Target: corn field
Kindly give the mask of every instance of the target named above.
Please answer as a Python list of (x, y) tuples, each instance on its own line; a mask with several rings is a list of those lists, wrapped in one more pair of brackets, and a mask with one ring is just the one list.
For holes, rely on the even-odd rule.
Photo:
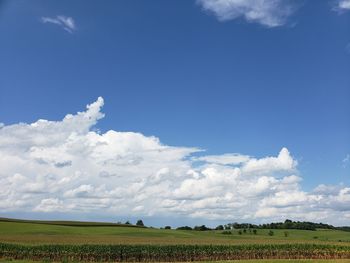
[(165, 261), (172, 262), (177, 261), (226, 260), (249, 259), (350, 259), (350, 246), (325, 245), (313, 244), (299, 244), (237, 245), (232, 246), (226, 245), (35, 245), (31, 246), (27, 245), (0, 243), (0, 258), (36, 260), (59, 261), (117, 262), (150, 262)]

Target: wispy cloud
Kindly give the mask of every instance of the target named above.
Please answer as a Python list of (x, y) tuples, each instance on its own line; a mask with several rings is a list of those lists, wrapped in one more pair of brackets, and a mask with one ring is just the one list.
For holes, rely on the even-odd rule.
[(348, 166), (350, 162), (350, 154), (347, 154), (345, 158), (342, 160), (343, 166), (344, 168)]
[(339, 9), (342, 10), (350, 10), (350, 0), (339, 0), (337, 8), (339, 11)]
[(203, 9), (212, 13), (217, 17), (219, 21), (225, 21), (235, 19), (242, 17), (249, 22), (253, 22), (261, 24), (268, 27), (275, 27), (285, 25), (288, 19), (293, 13), (296, 9), (294, 4), (292, 4), (288, 1), (284, 0), (197, 0), (197, 3), (202, 6)]
[(350, 43), (349, 43), (345, 46), (345, 50), (350, 56)]
[(41, 17), (41, 21), (44, 23), (48, 23), (55, 24), (59, 26), (65, 30), (70, 33), (72, 33), (77, 30), (76, 25), (74, 19), (71, 17), (64, 16), (62, 15), (58, 15), (60, 16), (52, 17)]

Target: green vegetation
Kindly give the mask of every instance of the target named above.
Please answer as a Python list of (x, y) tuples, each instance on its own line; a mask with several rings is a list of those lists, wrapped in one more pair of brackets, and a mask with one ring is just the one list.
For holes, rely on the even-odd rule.
[(286, 222), (281, 222), (265, 224), (258, 225), (247, 223), (230, 223), (224, 226), (227, 230), (232, 228), (237, 229), (289, 229), (308, 230), (312, 230), (314, 231), (318, 229), (329, 229), (346, 231), (350, 231), (350, 227), (335, 227), (332, 225), (322, 223), (304, 222), (306, 221), (299, 222), (301, 221), (293, 221), (288, 219), (284, 221)]
[(204, 226), (198, 226), (193, 229), (188, 227), (173, 230), (169, 227), (162, 229), (147, 228), (138, 223), (140, 227), (129, 225), (106, 223), (58, 221), (30, 221), (0, 220), (0, 258), (9, 258), (16, 259), (61, 261), (59, 260), (96, 261), (120, 260), (135, 261), (149, 260), (158, 261), (218, 260), (241, 259), (286, 258), (350, 258), (350, 232), (331, 229), (304, 230), (264, 229), (253, 229), (249, 228), (222, 230), (226, 227), (210, 230)]
[(77, 226), (84, 227), (119, 227), (123, 226), (126, 227), (140, 227), (140, 225), (132, 225), (128, 220), (125, 224), (120, 223), (100, 222), (96, 222), (76, 221), (56, 221), (50, 220), (52, 221), (46, 220), (25, 220), (19, 219), (1, 218), (0, 216), (0, 222), (19, 223), (26, 223), (39, 224), (48, 225), (69, 226), (74, 226), (79, 227)]
[(140, 226), (143, 227), (144, 225), (143, 221), (142, 220), (138, 220), (136, 224), (136, 226)]
[(285, 230), (273, 229), (274, 235), (269, 237), (269, 229), (258, 229), (256, 233), (247, 231), (244, 234), (242, 230), (225, 230), (233, 233), (228, 235), (222, 234), (223, 230), (200, 231), (186, 230), (156, 229), (141, 227), (133, 227), (122, 225), (99, 223), (71, 222), (68, 226), (66, 222), (60, 226), (56, 220), (53, 224), (32, 222), (16, 222), (0, 221), (0, 242), (30, 244), (250, 244), (273, 243), (310, 243), (350, 245), (350, 233), (337, 230), (318, 230), (314, 231), (300, 230), (288, 230), (288, 237), (285, 236)]
[(237, 245), (233, 246), (227, 245), (38, 245), (36, 246), (0, 243), (0, 258), (26, 259), (31, 260), (66, 261), (113, 262), (119, 262), (123, 261), (130, 262), (181, 261), (179, 262), (192, 261), (215, 260), (265, 259), (269, 258), (276, 259), (303, 259), (307, 258), (320, 259), (339, 259), (350, 258), (350, 246), (319, 245), (313, 244), (273, 244), (265, 245), (261, 244), (245, 245)]
[[(291, 260), (287, 259), (289, 260), (249, 260), (219, 261), (216, 262), (220, 263), (257, 263), (255, 262), (262, 263), (350, 263), (350, 260), (345, 260), (347, 259), (341, 260), (333, 260), (335, 259), (329, 260)], [(49, 261), (38, 261), (18, 260), (9, 260), (5, 259), (1, 260), (0, 258), (0, 262), (13, 263), (48, 263)], [(210, 262), (214, 262), (212, 261), (202, 261), (202, 263)], [(82, 263), (82, 262), (83, 261), (79, 262)], [(65, 261), (60, 261), (63, 262)]]

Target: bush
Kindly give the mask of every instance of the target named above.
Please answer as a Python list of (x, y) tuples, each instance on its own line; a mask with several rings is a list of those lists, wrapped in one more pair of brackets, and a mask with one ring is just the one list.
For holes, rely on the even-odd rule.
[(273, 236), (274, 234), (274, 233), (271, 229), (268, 233), (269, 236)]
[(232, 233), (233, 232), (229, 231), (225, 230), (227, 231), (222, 231), (221, 234), (227, 235), (231, 235)]
[(289, 232), (285, 231), (284, 232), (284, 236), (287, 237), (289, 236)]
[(239, 230), (238, 233), (240, 235), (242, 235), (242, 230)]
[(165, 229), (171, 229), (171, 226), (165, 226), (164, 230)]
[(257, 230), (255, 229), (253, 229), (253, 234), (256, 235), (257, 234)]

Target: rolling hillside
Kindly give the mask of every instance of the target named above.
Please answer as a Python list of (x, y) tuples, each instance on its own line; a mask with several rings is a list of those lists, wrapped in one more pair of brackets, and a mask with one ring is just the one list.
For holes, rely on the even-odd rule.
[[(66, 221), (40, 221), (26, 220), (0, 219), (0, 242), (12, 243), (35, 244), (190, 244), (238, 244), (271, 243), (312, 243), (350, 245), (350, 232), (335, 230), (319, 230), (315, 231), (301, 230), (273, 230), (274, 236), (268, 236), (269, 229), (258, 229), (256, 236), (252, 233), (244, 233), (240, 235), (236, 229), (229, 235), (225, 235), (220, 231), (167, 230), (163, 229), (146, 228), (127, 225), (121, 225), (110, 223)], [(286, 238), (285, 232), (288, 233)]]

